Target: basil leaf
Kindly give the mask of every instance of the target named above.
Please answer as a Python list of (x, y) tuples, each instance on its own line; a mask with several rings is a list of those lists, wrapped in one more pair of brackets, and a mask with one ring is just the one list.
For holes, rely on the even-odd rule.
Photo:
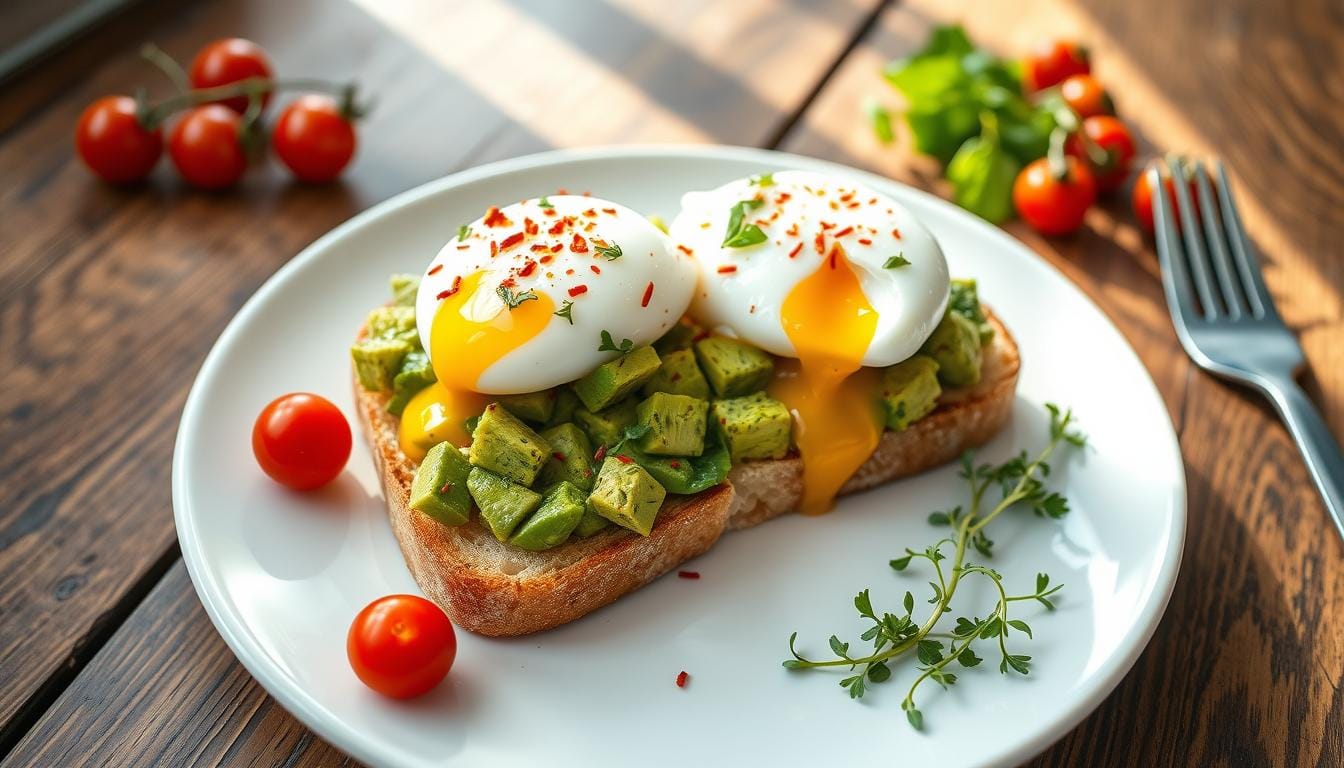
[(767, 238), (763, 231), (755, 224), (745, 223), (745, 215), (747, 211), (762, 207), (763, 201), (757, 199), (739, 201), (731, 208), (727, 229), (721, 246), (736, 248), (746, 247), (764, 242)]
[(947, 166), (946, 175), (953, 186), (953, 200), (962, 207), (993, 223), (1001, 222), (1013, 216), (1012, 185), (1022, 165), (1000, 145), (996, 118), (987, 111), (982, 117), (983, 127), (980, 136), (966, 140)]

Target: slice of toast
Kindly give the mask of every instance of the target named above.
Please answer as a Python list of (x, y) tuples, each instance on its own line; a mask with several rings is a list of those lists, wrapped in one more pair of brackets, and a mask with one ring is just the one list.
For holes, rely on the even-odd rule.
[[(668, 496), (650, 535), (644, 538), (614, 525), (587, 539), (576, 540), (543, 552), (527, 552), (499, 542), (474, 518), (462, 527), (445, 526), (407, 506), (415, 466), (398, 447), (398, 418), (386, 412), (387, 394), (365, 391), (354, 381), (360, 420), (377, 464), (392, 527), (414, 579), (428, 597), (441, 606), (457, 626), (490, 636), (516, 636), (544, 630), (572, 621), (648, 583), (709, 549), (724, 531), (748, 528), (796, 508), (802, 492), (801, 459), (797, 457), (744, 463), (732, 469), (725, 484), (692, 496)], [(999, 320), (991, 315), (995, 339), (984, 351), (981, 382), (976, 387), (945, 391), (935, 410), (900, 433), (885, 432), (875, 452), (842, 489), (842, 494), (858, 491), (942, 464), (987, 441), (1004, 425), (1011, 411), (1020, 362), (1017, 344)]]

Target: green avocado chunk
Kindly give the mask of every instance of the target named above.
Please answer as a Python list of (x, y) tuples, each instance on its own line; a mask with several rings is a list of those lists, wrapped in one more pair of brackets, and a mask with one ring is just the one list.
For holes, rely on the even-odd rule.
[(420, 277), (410, 274), (393, 274), (390, 278), (390, 286), (392, 291), (394, 304), (401, 306), (414, 307), (420, 283)]
[(586, 507), (584, 513), (574, 531), (572, 535), (582, 538), (586, 538), (606, 528), (611, 525), (610, 521), (600, 515), (590, 507)]
[(660, 353), (661, 365), (657, 372), (644, 383), (641, 391), (646, 397), (656, 392), (665, 392), (673, 394), (686, 395), (706, 400), (710, 398), (710, 387), (696, 360), (693, 350), (686, 348)]
[(926, 415), (936, 407), (941, 390), (937, 377), (938, 363), (931, 358), (923, 355), (917, 355), (885, 369), (882, 375), (882, 402), (886, 418), (886, 427), (894, 431), (902, 431), (915, 421)]
[(720, 484), (724, 481), (732, 465), (728, 449), (712, 435), (707, 438), (704, 452), (699, 457), (662, 457), (650, 455), (627, 443), (620, 448), (616, 455), (629, 457), (641, 466), (671, 494), (694, 494)]
[(393, 395), (386, 407), (387, 412), (400, 416), (409, 400), (423, 389), (437, 380), (426, 353), (422, 351), (412, 351), (405, 356), (398, 372), (393, 379), (392, 384)]
[(480, 518), (498, 540), (505, 543), (516, 527), (542, 502), (541, 494), (482, 468), (473, 466), (467, 478), (467, 487), (480, 512)]
[(457, 447), (447, 442), (442, 442), (429, 449), (414, 476), (409, 497), (409, 506), (446, 525), (457, 526), (466, 523), (470, 516), (472, 500), (468, 486), (468, 477), (473, 468)]
[(503, 395), (499, 397), (499, 402), (514, 415), (526, 421), (541, 424), (546, 424), (554, 412), (557, 399), (557, 392), (554, 388), (543, 391), (510, 395)]
[(791, 414), (784, 404), (761, 393), (744, 397), (714, 401), (710, 408), (710, 419), (730, 451), (732, 463), (752, 459), (782, 458), (789, 452), (792, 422)]
[(592, 442), (597, 445), (611, 446), (622, 439), (625, 428), (636, 423), (637, 418), (636, 402), (632, 399), (627, 399), (602, 411), (595, 413), (581, 406), (574, 414), (575, 420), (587, 433)]
[(723, 337), (709, 337), (695, 343), (694, 351), (706, 378), (719, 398), (734, 398), (762, 390), (770, 381), (773, 375), (773, 361), (769, 354), (758, 348), (735, 339)]
[(656, 352), (661, 356), (675, 351), (691, 349), (696, 338), (704, 333), (704, 329), (684, 316), (653, 344)]
[(563, 481), (550, 488), (540, 506), (509, 538), (509, 544), (531, 551), (540, 551), (552, 548), (565, 542), (586, 512), (586, 492), (571, 484)]
[(407, 341), (400, 339), (365, 338), (351, 347), (351, 354), (361, 387), (368, 391), (386, 391), (392, 388), (394, 378), (404, 359), (412, 350), (412, 345)]
[(586, 491), (592, 489), (594, 473), (590, 463), (593, 451), (590, 441), (580, 428), (572, 423), (566, 423), (544, 430), (539, 434), (550, 444), (552, 451), (539, 474), (539, 484), (548, 487), (557, 482), (566, 481)]
[(685, 395), (656, 392), (637, 405), (638, 423), (648, 429), (640, 441), (640, 448), (649, 454), (669, 456), (698, 456), (703, 452), (708, 404), (705, 400)]
[(993, 327), (989, 324), (978, 299), (977, 282), (973, 279), (954, 279), (950, 281), (949, 309), (961, 315), (975, 324), (979, 334), (981, 346), (987, 345), (993, 338), (994, 332)]
[(581, 406), (577, 395), (568, 386), (555, 388), (556, 396), (555, 402), (551, 417), (547, 422), (547, 426), (554, 426), (573, 421), (575, 412)]
[(659, 369), (660, 359), (651, 346), (641, 346), (613, 360), (603, 364), (573, 384), (574, 391), (588, 410), (594, 412), (600, 411), (635, 391)]
[(530, 486), (551, 453), (551, 446), (533, 430), (497, 403), (491, 403), (486, 408), (473, 431), (469, 457), (472, 464), (497, 473), (512, 481), (524, 486)]
[(981, 364), (981, 349), (979, 332), (974, 322), (955, 312), (949, 310), (920, 349), (920, 353), (934, 359), (939, 367), (937, 375), (941, 383), (951, 388), (972, 386), (980, 382)]
[(370, 312), (366, 321), (367, 339), (402, 339), (418, 349), (420, 344), (414, 308), (409, 306), (382, 306)]
[(644, 469), (632, 460), (612, 456), (605, 459), (598, 473), (594, 488), (587, 501), (588, 508), (610, 521), (646, 537), (651, 532), (656, 516), (666, 495), (665, 489)]

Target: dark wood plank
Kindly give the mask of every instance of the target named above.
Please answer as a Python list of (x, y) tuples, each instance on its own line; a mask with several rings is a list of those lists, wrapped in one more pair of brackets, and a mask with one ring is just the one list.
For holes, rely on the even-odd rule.
[[(0, 455), (0, 675), (0, 754), (23, 733), (173, 562), (168, 475), (175, 424), (192, 375), (227, 319), (273, 270), (319, 234), (373, 202), (469, 163), (562, 144), (681, 140), (757, 144), (780, 130), (881, 2), (714, 5), (706, 1), (567, 4), (563, 15), (547, 3), (523, 1), (441, 9), (437, 4), (370, 4), (378, 19), (344, 0), (221, 0), (185, 8), (151, 3), (117, 24), (137, 34), (91, 44), (104, 58), (74, 51), (51, 62), (52, 84), (19, 82), (22, 106), (0, 106), (0, 240), (7, 244), (0, 262)], [(361, 129), (361, 151), (342, 184), (322, 189), (293, 185), (274, 164), (254, 169), (237, 192), (212, 196), (184, 189), (163, 166), (143, 189), (113, 190), (94, 183), (71, 156), (67, 136), (83, 105), (104, 92), (124, 92), (156, 77), (133, 53), (143, 39), (153, 39), (181, 58), (218, 34), (244, 34), (270, 49), (281, 72), (357, 78), (378, 100), (376, 112)], [(517, 78), (528, 90), (502, 90), (507, 73), (560, 72), (563, 88), (548, 78)], [(809, 39), (809, 57), (783, 57), (776, 51), (796, 39)], [(81, 701), (64, 696), (47, 721)], [(603, 26), (622, 35), (597, 40), (592, 30)], [(110, 686), (95, 667), (85, 674)]]

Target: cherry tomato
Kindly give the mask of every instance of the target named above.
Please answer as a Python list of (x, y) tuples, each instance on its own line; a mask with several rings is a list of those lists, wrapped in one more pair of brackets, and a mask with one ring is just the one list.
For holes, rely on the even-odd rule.
[[(189, 77), (192, 88), (199, 89), (225, 85), (250, 78), (264, 78), (269, 79), (273, 77), (271, 65), (263, 49), (251, 41), (240, 38), (227, 38), (210, 42), (198, 52), (190, 66)], [(222, 100), (218, 102), (240, 114), (246, 111), (249, 99), (243, 95)], [(262, 99), (263, 109), (269, 101), (270, 94), (266, 93)]]
[(341, 472), (349, 457), (352, 446), (352, 433), (346, 418), (334, 404), (318, 395), (303, 393), (293, 393), (278, 398), (265, 407), (254, 424), (252, 443), (255, 456), (262, 470), (275, 481), (296, 490), (309, 490), (327, 484)]
[(160, 129), (147, 130), (138, 122), (136, 100), (126, 96), (107, 96), (95, 101), (84, 110), (78, 122), (75, 140), (77, 152), (84, 163), (94, 174), (113, 184), (126, 184), (140, 181), (150, 173), (162, 153), (162, 134)]
[(209, 104), (191, 109), (174, 126), (169, 138), (169, 154), (182, 177), (194, 186), (206, 189), (219, 189), (234, 185), (246, 170), (247, 160), (241, 141), (241, 117), (235, 112), (219, 104)]
[(1114, 114), (1114, 106), (1109, 95), (1100, 82), (1089, 74), (1078, 74), (1066, 78), (1060, 85), (1060, 94), (1069, 107), (1082, 118)]
[[(1132, 204), (1135, 215), (1141, 227), (1148, 233), (1153, 233), (1155, 228), (1153, 191), (1149, 183), (1147, 170), (1139, 174), (1132, 195)], [(1167, 194), (1171, 200), (1177, 228), (1180, 228), (1180, 203), (1177, 197), (1175, 184), (1170, 175), (1164, 172), (1163, 176)], [(1187, 179), (1188, 190), (1194, 211), (1194, 215), (1198, 218), (1200, 211), (1194, 179)]]
[(1081, 226), (1086, 212), (1095, 200), (1096, 186), (1091, 172), (1085, 163), (1072, 156), (1065, 156), (1066, 170), (1064, 179), (1057, 179), (1052, 172), (1048, 158), (1040, 158), (1027, 165), (1019, 174), (1014, 182), (1013, 195), (1015, 206), (1020, 216), (1037, 231), (1049, 235), (1062, 235), (1074, 232)]
[(383, 695), (401, 700), (424, 694), (439, 684), (449, 672), (454, 662), (457, 644), (453, 626), (441, 609), (432, 602), (421, 597), (403, 594), (384, 597), (370, 603), (354, 619), (347, 636), (347, 654), (354, 672), (366, 686)]
[(1071, 75), (1090, 74), (1090, 62), (1087, 50), (1072, 41), (1054, 40), (1039, 46), (1024, 62), (1024, 83), (1029, 90), (1039, 90), (1060, 84)]
[(309, 94), (301, 97), (283, 109), (273, 129), (272, 142), (275, 153), (299, 180), (311, 183), (321, 183), (330, 181), (337, 177), (350, 161), (356, 146), (356, 138), (353, 126), (342, 114), (335, 100), (326, 96)]
[(1085, 150), (1077, 136), (1071, 136), (1066, 146), (1068, 153), (1090, 163), (1098, 189), (1104, 193), (1121, 187), (1129, 175), (1131, 163), (1136, 151), (1133, 139), (1128, 129), (1122, 121), (1110, 115), (1101, 115), (1087, 118), (1082, 123), (1082, 132), (1105, 153), (1106, 159), (1098, 164)]

